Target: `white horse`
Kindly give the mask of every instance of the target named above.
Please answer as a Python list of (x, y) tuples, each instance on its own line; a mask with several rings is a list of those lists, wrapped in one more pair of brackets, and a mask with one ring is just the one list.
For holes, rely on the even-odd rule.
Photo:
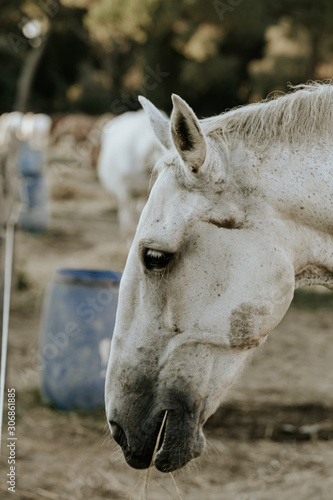
[(143, 111), (137, 112), (128, 112), (110, 121), (103, 130), (102, 145), (97, 167), (99, 179), (104, 188), (116, 196), (118, 203), (118, 210), (120, 227), (123, 237), (131, 237), (134, 233), (143, 207), (147, 199), (152, 168), (161, 151), (160, 145), (150, 125), (149, 120)]
[(165, 431), (154, 462), (157, 469), (166, 472), (179, 468), (204, 451), (205, 443), (202, 426), (218, 407), (237, 374), (251, 353), (264, 342), (268, 334), (283, 318), (292, 300), (295, 288), (316, 283), (333, 289), (333, 85), (301, 85), (296, 91), (275, 100), (247, 106), (201, 122), (181, 98), (173, 96), (173, 110), (170, 126), (149, 101), (141, 100), (157, 134), (166, 149), (157, 166), (159, 174), (141, 217), (121, 282), (117, 316), (106, 380), (106, 411), (113, 437), (121, 446), (128, 464), (136, 468), (149, 467), (163, 415), (167, 412)]

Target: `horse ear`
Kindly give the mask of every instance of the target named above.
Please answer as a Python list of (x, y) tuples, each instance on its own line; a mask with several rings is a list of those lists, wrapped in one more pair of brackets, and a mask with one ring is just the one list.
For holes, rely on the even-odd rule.
[(183, 161), (190, 169), (193, 173), (197, 173), (205, 160), (207, 151), (207, 146), (205, 137), (198, 119), (193, 111), (184, 100), (173, 93), (172, 98), (174, 107), (171, 117), (171, 131), (173, 142)]
[(149, 100), (142, 96), (139, 96), (138, 99), (149, 119), (153, 130), (157, 138), (165, 149), (171, 149), (172, 144), (170, 134), (170, 122)]

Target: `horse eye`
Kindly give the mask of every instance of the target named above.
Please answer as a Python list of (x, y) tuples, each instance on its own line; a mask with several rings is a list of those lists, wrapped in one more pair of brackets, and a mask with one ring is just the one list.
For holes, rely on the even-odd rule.
[(166, 268), (170, 262), (173, 254), (157, 250), (149, 249), (145, 249), (143, 257), (144, 264), (147, 270), (154, 270), (158, 271), (162, 270)]

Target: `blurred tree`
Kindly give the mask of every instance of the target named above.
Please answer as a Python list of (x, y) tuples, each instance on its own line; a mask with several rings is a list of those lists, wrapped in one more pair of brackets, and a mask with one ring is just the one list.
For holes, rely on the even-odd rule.
[(333, 3), (329, 0), (316, 0), (316, 2), (309, 0), (282, 0), (279, 2), (269, 2), (269, 8), (273, 15), (276, 19), (287, 16), (290, 21), (290, 38), (292, 39), (297, 33), (301, 29), (307, 32), (309, 39), (310, 52), (303, 67), (304, 71), (303, 79), (308, 80), (313, 80), (319, 78), (332, 78), (332, 63), (328, 72), (322, 73), (318, 68), (327, 60), (332, 61), (333, 43)]
[(91, 6), (86, 17), (86, 24), (93, 38), (97, 39), (111, 54), (127, 45), (128, 50), (123, 51), (124, 60), (131, 56), (131, 64), (126, 72), (123, 64), (116, 67), (112, 66), (112, 76), (114, 80), (118, 67), (122, 69), (116, 80), (118, 87), (126, 94), (114, 101), (114, 112), (137, 108), (137, 93), (145, 93), (161, 108), (170, 111), (170, 94), (174, 91), (189, 100), (199, 113), (207, 115), (230, 106), (246, 102), (249, 94), (247, 68), (249, 61), (254, 57), (260, 57), (264, 42), (263, 37), (268, 21), (262, 0), (253, 1), (251, 5), (239, 2), (231, 2), (228, 10), (222, 13), (223, 2), (207, 2), (203, 0), (171, 0), (167, 2), (159, 0), (96, 0)]
[[(23, 110), (44, 111), (49, 112), (63, 110), (75, 110), (75, 102), (67, 94), (69, 88), (80, 80), (81, 64), (85, 61), (91, 65), (92, 71), (100, 65), (99, 60), (103, 55), (103, 50), (91, 40), (83, 24), (82, 20), (86, 10), (62, 5), (59, 0), (17, 0), (11, 1), (1, 0), (1, 7), (2, 23), (0, 31), (0, 61), (4, 70), (4, 75), (0, 80), (1, 89), (0, 106), (0, 111), (8, 111), (14, 108)], [(101, 112), (108, 104), (104, 102), (96, 112)], [(10, 99), (2, 99), (6, 94)], [(91, 105), (89, 111), (94, 111)], [(84, 106), (84, 101), (79, 104)]]
[[(0, 107), (3, 112), (13, 106), (15, 95), (18, 107), (39, 111), (85, 111), (90, 113), (119, 112), (138, 109), (137, 94), (144, 94), (158, 106), (169, 113), (171, 109), (170, 95), (174, 92), (185, 98), (201, 116), (210, 115), (264, 96), (275, 88), (285, 90), (287, 80), (298, 83), (307, 79), (329, 77), (333, 72), (333, 4), (328, 0), (317, 0), (316, 4), (307, 0), (246, 0), (141, 0), (0, 0), (2, 23), (0, 30), (0, 62), (5, 70), (0, 76)], [(39, 22), (40, 34), (36, 31)]]
[(9, 0), (1, 0), (0, 4), (2, 20), (0, 34), (0, 63), (2, 70), (0, 74), (0, 112), (10, 111), (15, 96), (16, 86), (22, 60), (20, 51), (18, 47), (20, 41), (21, 50), (26, 50), (27, 41), (21, 37), (21, 40), (14, 38), (20, 36), (17, 28), (22, 18), (22, 8), (23, 0), (19, 0), (14, 4)]
[(333, 20), (333, 4), (331, 0), (316, 0), (316, 2), (309, 0), (282, 0), (279, 2), (275, 2), (272, 7), (273, 11), (276, 16), (288, 15), (292, 20), (294, 27), (305, 27), (310, 37), (311, 53), (308, 65), (308, 79), (315, 79), (317, 76), (316, 72), (318, 65), (327, 55), (326, 51), (327, 47), (326, 41), (329, 37), (331, 48), (330, 55), (332, 58), (332, 42)]
[[(1, 6), (4, 23), (6, 30), (5, 36), (2, 36), (2, 41), (7, 43), (20, 66), (20, 72), (16, 80), (16, 95), (14, 103), (14, 109), (21, 111), (26, 111), (28, 100), (35, 74), (46, 47), (49, 36), (51, 15), (47, 16), (35, 2), (26, 0), (26, 1), (17, 0), (13, 2), (3, 0)], [(59, 9), (59, 0), (52, 0), (54, 12), (57, 13)], [(39, 4), (43, 6), (43, 1), (41, 0)], [(49, 3), (46, 9), (50, 10)]]
[(295, 84), (303, 82), (308, 79), (309, 63), (311, 56), (311, 40), (308, 32), (304, 27), (299, 25), (295, 26), (293, 20), (289, 17), (281, 17), (278, 23), (267, 28), (265, 35), (266, 44), (264, 52), (264, 57), (259, 60), (252, 60), (249, 65), (249, 71), (253, 85), (251, 100), (257, 100), (264, 97), (273, 90), (276, 91), (285, 91), (287, 82), (291, 82)]

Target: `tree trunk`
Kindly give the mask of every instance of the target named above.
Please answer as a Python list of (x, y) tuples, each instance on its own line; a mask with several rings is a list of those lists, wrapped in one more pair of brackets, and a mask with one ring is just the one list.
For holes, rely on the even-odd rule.
[(26, 112), (27, 110), (28, 100), (30, 95), (33, 82), (37, 69), (46, 47), (48, 40), (50, 32), (49, 30), (43, 38), (40, 45), (36, 48), (32, 48), (28, 53), (25, 59), (21, 74), (18, 80), (18, 84), (17, 91), (14, 108), (15, 111)]

